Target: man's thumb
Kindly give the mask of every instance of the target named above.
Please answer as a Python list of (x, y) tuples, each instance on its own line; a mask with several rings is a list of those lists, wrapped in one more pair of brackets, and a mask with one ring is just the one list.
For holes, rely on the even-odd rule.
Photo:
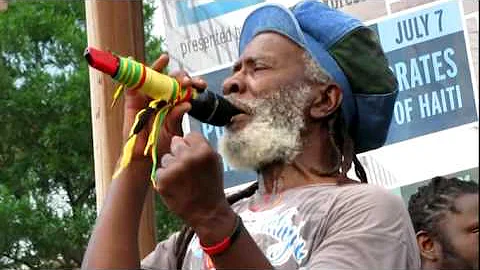
[(188, 112), (191, 108), (191, 104), (188, 102), (183, 102), (173, 107), (166, 117), (165, 121), (165, 125), (166, 125), (168, 131), (175, 134), (182, 134), (182, 118), (184, 114)]

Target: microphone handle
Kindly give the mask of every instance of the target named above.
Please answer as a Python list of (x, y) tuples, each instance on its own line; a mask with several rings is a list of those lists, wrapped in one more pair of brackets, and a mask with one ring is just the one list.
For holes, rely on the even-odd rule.
[(244, 112), (234, 106), (228, 101), (220, 95), (210, 91), (206, 90), (204, 92), (197, 94), (199, 95), (190, 101), (192, 107), (188, 114), (200, 121), (206, 123), (217, 126), (224, 126), (231, 122), (231, 118), (236, 115)]
[[(179, 85), (175, 79), (160, 73), (132, 59), (127, 58), (114, 55), (109, 52), (98, 50), (92, 47), (86, 47), (84, 55), (90, 66), (111, 76), (115, 80), (130, 88), (135, 88), (154, 99), (164, 99), (170, 97), (173, 90), (173, 85)], [(217, 126), (223, 126), (229, 123), (233, 116), (242, 112), (221, 96), (211, 91), (205, 91), (201, 93), (195, 90), (193, 97), (190, 101), (193, 106), (189, 114), (200, 121)], [(114, 102), (118, 97), (114, 96)]]

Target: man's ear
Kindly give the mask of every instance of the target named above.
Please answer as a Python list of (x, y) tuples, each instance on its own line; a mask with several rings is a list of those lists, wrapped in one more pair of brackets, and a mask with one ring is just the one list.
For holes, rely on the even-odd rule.
[(439, 260), (439, 254), (441, 254), (441, 248), (439, 245), (439, 243), (434, 240), (429, 234), (429, 233), (423, 230), (421, 230), (416, 234), (416, 238), (422, 260), (427, 260), (433, 262), (435, 262)]
[(317, 119), (324, 118), (329, 115), (336, 111), (341, 104), (343, 97), (343, 93), (339, 86), (336, 83), (328, 82), (324, 84), (320, 84), (315, 87), (313, 92), (314, 96), (311, 104), (310, 111), (310, 117)]

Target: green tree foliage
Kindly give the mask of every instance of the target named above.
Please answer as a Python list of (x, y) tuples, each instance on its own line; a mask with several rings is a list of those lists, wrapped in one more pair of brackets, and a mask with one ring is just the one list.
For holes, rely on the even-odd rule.
[[(0, 15), (0, 268), (49, 268), (79, 268), (96, 215), (95, 192), (88, 73), (87, 65), (83, 57), (83, 52), (86, 46), (85, 5), (83, 1), (15, 1), (9, 3), (8, 10)], [(147, 59), (150, 63), (161, 51), (162, 40), (151, 35), (154, 0), (145, 0), (144, 5)], [(158, 236), (162, 239), (178, 227), (178, 220), (165, 211), (161, 205), (157, 203)]]

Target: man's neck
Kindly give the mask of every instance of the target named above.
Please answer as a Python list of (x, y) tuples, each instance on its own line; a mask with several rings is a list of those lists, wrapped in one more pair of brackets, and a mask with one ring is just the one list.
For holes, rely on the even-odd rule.
[(296, 160), (291, 163), (289, 164), (273, 164), (266, 167), (259, 172), (262, 176), (266, 193), (269, 194), (273, 192), (281, 192), (293, 188), (307, 185), (325, 183), (337, 183), (339, 175), (338, 171), (330, 175), (318, 175), (315, 171)]
[(327, 127), (320, 125), (311, 125), (303, 134), (303, 150), (291, 163), (277, 162), (266, 166), (259, 171), (262, 175), (265, 186), (265, 191), (270, 194), (274, 189), (277, 184), (275, 191), (280, 192), (288, 189), (311, 184), (324, 183), (337, 183), (339, 176), (339, 162), (341, 158), (331, 139)]

